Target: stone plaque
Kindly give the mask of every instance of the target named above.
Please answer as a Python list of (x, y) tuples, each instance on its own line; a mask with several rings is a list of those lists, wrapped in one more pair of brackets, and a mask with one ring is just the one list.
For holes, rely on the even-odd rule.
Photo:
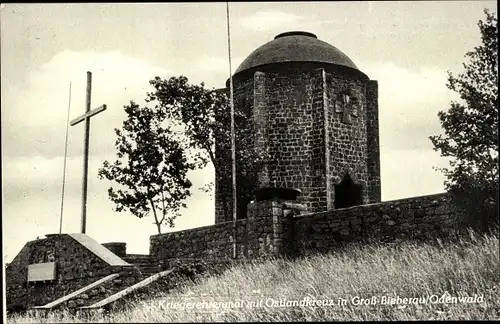
[(334, 104), (335, 112), (341, 114), (341, 119), (343, 123), (348, 124), (352, 124), (352, 117), (356, 118), (359, 116), (359, 112), (362, 108), (362, 104), (361, 99), (360, 92), (356, 90), (348, 90), (341, 93), (337, 94)]
[(55, 266), (55, 262), (48, 262), (44, 263), (34, 264), (28, 265), (28, 282), (38, 281), (51, 280), (55, 280), (56, 276)]

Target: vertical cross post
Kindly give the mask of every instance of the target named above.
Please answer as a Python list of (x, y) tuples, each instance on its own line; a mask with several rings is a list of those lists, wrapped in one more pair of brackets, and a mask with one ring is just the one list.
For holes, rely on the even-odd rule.
[(87, 72), (86, 102), (85, 112), (86, 113), (82, 115), (71, 121), (70, 125), (73, 126), (83, 121), (85, 122), (84, 142), (83, 163), (83, 170), (82, 193), (82, 200), (81, 223), (81, 233), (86, 233), (86, 218), (87, 196), (88, 170), (89, 149), (90, 127), (90, 117), (91, 117), (107, 109), (105, 104), (93, 110), (90, 110), (91, 102), (91, 90), (92, 76), (91, 72)]
[[(87, 116), (85, 119), (84, 141), (83, 164), (83, 171), (82, 194), (82, 204), (81, 227), (81, 233), (86, 233), (86, 220), (87, 198), (88, 169), (89, 149), (90, 125), (90, 120)], [(92, 75), (90, 71), (87, 71), (86, 99), (85, 113), (90, 112), (91, 102), (91, 93)]]

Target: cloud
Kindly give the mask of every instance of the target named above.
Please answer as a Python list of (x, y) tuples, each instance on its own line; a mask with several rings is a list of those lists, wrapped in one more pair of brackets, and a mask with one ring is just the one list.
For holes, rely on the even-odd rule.
[(225, 59), (221, 57), (217, 57), (213, 56), (204, 55), (199, 57), (198, 56), (195, 60), (195, 64), (199, 67), (198, 68), (211, 72), (222, 72), (223, 70), (228, 71), (228, 58)]
[(252, 15), (242, 18), (240, 21), (241, 26), (246, 29), (255, 30), (261, 30), (263, 31), (272, 30), (276, 28), (280, 28), (282, 29), (288, 27), (295, 26), (296, 23), (304, 19), (304, 17), (297, 15), (280, 11), (267, 11), (261, 10)]
[[(216, 88), (225, 87), (225, 82), (229, 77), (229, 68), (228, 57), (203, 55), (196, 58), (191, 68), (192, 72), (188, 75), (194, 75), (189, 79), (191, 83), (194, 83), (204, 81), (207, 87), (211, 88), (214, 84)], [(231, 65), (233, 75), (236, 70), (246, 57), (240, 56), (234, 56), (233, 55)], [(203, 80), (196, 76), (198, 75), (204, 75)]]
[[(107, 103), (108, 110), (92, 118), (91, 127), (92, 147), (99, 152), (113, 146), (110, 140), (114, 137), (113, 128), (121, 126), (124, 114), (122, 109), (131, 99), (142, 104), (147, 91), (151, 90), (148, 81), (157, 75), (163, 75), (167, 72), (161, 67), (153, 66), (144, 61), (128, 57), (118, 52), (98, 52), (92, 51), (82, 52), (64, 51), (55, 55), (52, 59), (30, 74), (22, 88), (11, 86), (2, 91), (2, 142), (4, 149), (3, 154), (9, 156), (56, 156), (64, 154), (64, 144), (69, 96), (69, 83), (72, 82), (72, 91), (70, 119), (77, 117), (85, 111), (86, 71), (92, 71), (92, 109)], [(82, 123), (69, 129), (70, 143), (82, 148), (83, 134)], [(81, 154), (81, 152), (69, 149), (69, 154)]]
[[(223, 57), (203, 55), (195, 58), (195, 65), (200, 69), (208, 72), (215, 73), (225, 73), (227, 76), (229, 72), (229, 61), (228, 57), (223, 58)], [(237, 68), (246, 57), (232, 57), (231, 61), (232, 72), (234, 73)]]
[(431, 67), (423, 67), (413, 70), (400, 67), (391, 62), (371, 62), (357, 65), (363, 71), (373, 80), (377, 80), (379, 89), (379, 115), (380, 141), (383, 146), (394, 149), (432, 149), (432, 144), (427, 137), (441, 132), (441, 126), (437, 115), (439, 111), (448, 109), (450, 101), (458, 99), (457, 95), (446, 88), (447, 75), (445, 71)]

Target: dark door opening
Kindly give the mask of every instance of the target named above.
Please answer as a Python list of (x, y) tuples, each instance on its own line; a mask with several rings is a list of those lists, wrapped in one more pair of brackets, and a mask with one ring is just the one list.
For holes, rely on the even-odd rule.
[(236, 203), (238, 203), (237, 219), (246, 219), (247, 217), (247, 207), (249, 203), (248, 199), (242, 199)]
[(349, 207), (363, 204), (362, 197), (362, 186), (355, 184), (349, 174), (346, 174), (342, 180), (338, 185), (335, 185), (335, 208), (345, 208)]

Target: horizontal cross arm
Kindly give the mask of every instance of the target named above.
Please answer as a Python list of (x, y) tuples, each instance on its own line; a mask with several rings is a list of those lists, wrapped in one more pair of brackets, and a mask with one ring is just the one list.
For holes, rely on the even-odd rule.
[(106, 104), (103, 105), (95, 109), (91, 110), (84, 114), (74, 119), (70, 122), (70, 125), (73, 126), (83, 121), (87, 118), (89, 118), (103, 111), (107, 108)]

